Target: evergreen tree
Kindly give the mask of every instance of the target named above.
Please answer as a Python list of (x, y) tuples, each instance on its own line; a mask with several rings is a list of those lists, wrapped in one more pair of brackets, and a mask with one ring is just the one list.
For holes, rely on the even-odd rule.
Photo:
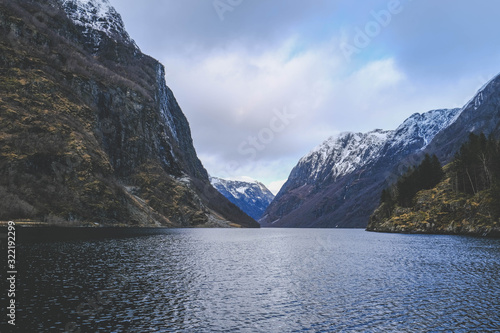
[(381, 207), (382, 205), (383, 213), (387, 219), (391, 216), (394, 206), (395, 203), (391, 194), (391, 192), (390, 188), (389, 188), (382, 190), (380, 203)]
[(487, 137), (483, 134), (477, 135), (470, 133), (468, 141), (462, 145), (452, 164), (452, 169), (454, 180), (454, 190), (470, 194), (475, 194), (482, 191), (488, 190), (492, 198), (490, 209), (495, 218), (500, 218), (500, 142), (496, 140), (491, 136)]
[(386, 203), (390, 203), (392, 201), (392, 197), (391, 197), (389, 189), (384, 189), (381, 194), (381, 198), (380, 202), (381, 204)]
[(433, 155), (432, 157), (431, 166), (430, 183), (430, 187), (428, 188), (431, 188), (435, 186), (442, 180), (444, 176), (444, 172), (442, 168), (442, 166), (437, 156)]
[(423, 161), (416, 168), (412, 168), (404, 175), (399, 179), (396, 185), (397, 191), (397, 203), (403, 207), (411, 207), (413, 199), (418, 191), (426, 189), (430, 189), (437, 185), (441, 180), (444, 174), (440, 163), (436, 155), (431, 156), (426, 154)]
[(492, 187), (498, 168), (498, 158), (496, 157), (498, 152), (498, 143), (490, 136), (488, 139), (482, 132), (479, 136), (472, 133), (470, 133), (468, 142), (464, 143), (455, 157), (453, 164), (453, 170), (456, 190), (470, 194), (474, 194), (480, 191), (488, 189)]

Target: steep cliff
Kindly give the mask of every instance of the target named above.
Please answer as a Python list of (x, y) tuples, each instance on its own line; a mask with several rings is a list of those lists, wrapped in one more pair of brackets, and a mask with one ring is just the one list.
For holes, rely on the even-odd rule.
[(3, 205), (0, 219), (41, 219), (49, 222), (82, 224), (89, 221), (105, 224), (183, 226), (221, 226), (236, 225), (258, 227), (257, 223), (228, 201), (210, 185), (207, 173), (198, 159), (192, 142), (189, 125), (172, 92), (166, 85), (163, 66), (154, 59), (143, 54), (126, 32), (120, 17), (106, 0), (80, 0), (4, 1), (0, 2), (0, 130), (0, 193)]

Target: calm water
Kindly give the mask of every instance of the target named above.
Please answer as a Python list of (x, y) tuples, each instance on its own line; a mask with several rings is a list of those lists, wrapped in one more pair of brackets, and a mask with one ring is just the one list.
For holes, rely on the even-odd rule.
[(62, 332), (66, 331), (98, 332), (378, 332), (500, 331), (500, 240), (447, 236), (381, 234), (359, 230), (277, 229), (246, 230), (227, 229), (177, 229), (161, 235), (93, 241), (74, 241), (20, 245), (18, 250), (19, 272), (18, 320), (24, 332)]

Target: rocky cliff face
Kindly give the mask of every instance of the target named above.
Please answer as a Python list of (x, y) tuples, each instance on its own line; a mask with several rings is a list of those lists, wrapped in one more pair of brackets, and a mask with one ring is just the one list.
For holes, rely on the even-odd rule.
[(63, 223), (70, 221), (79, 224), (90, 221), (106, 224), (184, 226), (226, 226), (232, 223), (244, 226), (259, 226), (256, 222), (228, 201), (213, 188), (193, 146), (188, 123), (172, 93), (165, 83), (163, 66), (152, 58), (142, 54), (123, 28), (121, 18), (106, 0), (40, 0), (0, 1), (0, 83), (2, 87), (0, 103), (0, 175), (0, 191), (4, 204), (0, 219), (30, 218)]
[[(454, 121), (461, 110), (457, 109), (432, 110), (423, 114), (415, 114), (406, 120), (395, 130), (388, 131), (378, 130), (366, 133), (343, 133), (326, 141), (303, 158), (292, 171), (287, 181), (267, 210), (260, 222), (262, 226), (285, 227), (366, 227), (369, 217), (378, 204), (381, 190), (401, 171), (396, 168), (404, 160), (423, 150), (440, 131)], [(411, 164), (413, 159), (407, 162)]]
[(257, 181), (241, 181), (224, 179), (215, 177), (211, 177), (210, 179), (213, 186), (230, 201), (236, 205), (252, 218), (259, 219), (274, 198), (274, 196), (265, 186), (265, 185)]

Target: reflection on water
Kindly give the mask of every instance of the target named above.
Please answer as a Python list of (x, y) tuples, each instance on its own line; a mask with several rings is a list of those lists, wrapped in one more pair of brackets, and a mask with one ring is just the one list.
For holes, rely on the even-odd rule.
[(379, 234), (360, 230), (276, 229), (177, 229), (161, 235), (123, 239), (26, 244), (19, 246), (19, 321), (25, 332), (58, 332), (62, 331), (101, 332), (309, 332), (370, 331), (374, 332), (429, 331), (451, 330), (460, 332), (500, 330), (500, 240), (447, 236)]

